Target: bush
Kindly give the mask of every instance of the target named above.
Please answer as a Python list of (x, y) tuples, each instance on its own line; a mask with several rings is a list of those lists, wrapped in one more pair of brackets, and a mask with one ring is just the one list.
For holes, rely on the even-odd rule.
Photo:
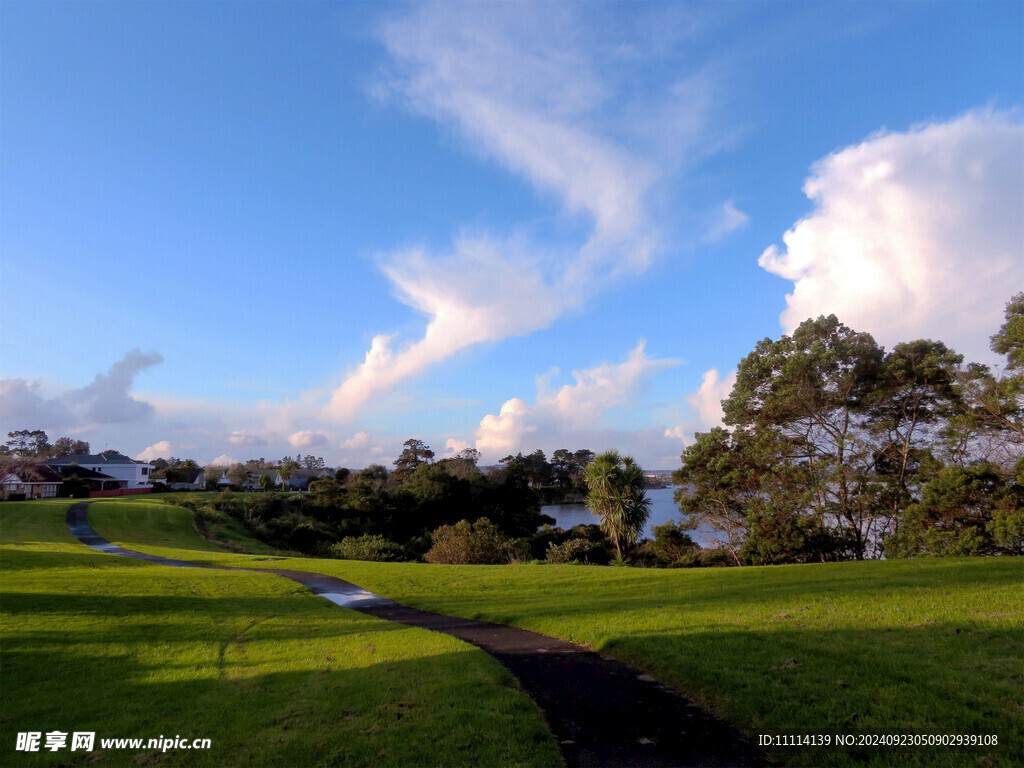
[(653, 544), (654, 553), (659, 563), (664, 566), (675, 567), (694, 565), (697, 553), (702, 549), (677, 522), (672, 521), (654, 528), (655, 538)]
[(7, 500), (12, 501), (22, 501), (26, 500), (26, 494), (23, 492), (19, 492), (17, 493), (11, 493), (7, 496)]
[(604, 547), (599, 544), (583, 538), (571, 538), (560, 544), (549, 543), (545, 558), (548, 563), (559, 564), (602, 564), (607, 562), (608, 558)]
[(504, 564), (517, 560), (517, 541), (512, 540), (503, 535), (495, 525), (487, 518), (480, 518), (474, 523), (464, 520), (452, 525), (445, 525), (438, 528), (432, 534), (433, 545), (424, 556), (427, 562), (443, 564)]
[(345, 537), (338, 543), (333, 545), (330, 550), (333, 557), (339, 559), (381, 562), (393, 562), (407, 559), (404, 547), (379, 535), (364, 535), (356, 537)]

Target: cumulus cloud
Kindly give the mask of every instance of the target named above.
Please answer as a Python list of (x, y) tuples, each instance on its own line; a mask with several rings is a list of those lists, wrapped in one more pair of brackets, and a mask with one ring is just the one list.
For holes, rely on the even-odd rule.
[(60, 399), (44, 396), (40, 382), (33, 382), (20, 378), (0, 379), (0, 414), (4, 422), (11, 430), (27, 428), (60, 429), (74, 422), (74, 418), (65, 404)]
[(137, 459), (143, 461), (151, 461), (158, 458), (166, 458), (171, 456), (171, 443), (167, 440), (163, 440), (155, 443), (147, 447), (143, 451), (136, 455)]
[(328, 439), (324, 433), (319, 431), (302, 430), (294, 433), (288, 437), (288, 442), (295, 448), (313, 448), (327, 445)]
[(0, 379), (0, 416), (5, 424), (30, 424), (46, 429), (80, 429), (96, 424), (123, 424), (145, 420), (153, 413), (153, 405), (133, 396), (130, 391), (139, 372), (163, 361), (159, 353), (144, 353), (136, 349), (128, 352), (105, 373), (97, 374), (91, 384), (53, 396), (46, 396), (40, 383), (18, 378)]
[[(627, 77), (616, 79), (601, 71), (599, 49), (565, 30), (585, 30), (568, 6), (512, 4), (485, 5), (436, 3), (419, 6), (383, 24), (380, 37), (393, 62), (389, 76), (379, 84), (378, 93), (455, 130), (477, 152), (516, 174), (559, 205), (564, 214), (585, 221), (590, 231), (579, 243), (544, 246), (526, 236), (465, 235), (438, 253), (420, 249), (404, 250), (382, 259), (382, 267), (399, 300), (428, 317), (422, 339), (402, 341), (384, 333), (374, 337), (362, 363), (335, 390), (324, 415), (350, 420), (367, 401), (471, 345), (528, 334), (545, 327), (623, 274), (642, 272), (648, 265), (659, 236), (648, 210), (648, 194), (669, 170), (668, 158), (693, 145), (705, 129), (710, 86), (705, 77), (695, 73), (666, 85), (663, 102), (630, 110), (623, 107), (632, 94)], [(650, 124), (671, 125), (672, 147), (650, 137)]]
[(721, 379), (718, 370), (713, 368), (703, 373), (701, 386), (686, 398), (691, 407), (696, 411), (704, 428), (709, 429), (722, 425), (724, 414), (721, 402), (727, 398), (736, 382), (737, 373), (734, 369)]
[(259, 434), (250, 433), (242, 431), (234, 430), (230, 435), (228, 439), (229, 443), (234, 446), (243, 446), (248, 447), (263, 446), (268, 444), (267, 438)]
[(852, 328), (870, 332), (885, 346), (921, 337), (940, 339), (975, 361), (992, 361), (987, 339), (1000, 325), (1005, 302), (1024, 285), (1024, 128), (1017, 116), (990, 110), (970, 112), (950, 121), (920, 125), (902, 133), (880, 132), (859, 144), (838, 151), (816, 163), (803, 189), (816, 209), (783, 235), (784, 251), (773, 245), (761, 254), (759, 264), (768, 271), (795, 283), (780, 321), (787, 333), (808, 317), (833, 313)]
[(104, 374), (97, 374), (92, 383), (65, 396), (66, 400), (81, 418), (88, 422), (104, 424), (133, 422), (148, 418), (153, 413), (153, 406), (132, 396), (129, 391), (134, 383), (135, 376), (140, 372), (163, 361), (163, 357), (158, 353), (143, 353), (138, 348), (130, 351)]
[(602, 418), (611, 410), (634, 400), (656, 374), (679, 364), (676, 360), (651, 358), (646, 354), (645, 345), (642, 341), (630, 353), (624, 362), (617, 364), (605, 364), (573, 373), (575, 382), (550, 392), (543, 379), (539, 382), (536, 405), (530, 405), (520, 398), (510, 398), (501, 406), (499, 413), (484, 415), (476, 432), (476, 448), (493, 460), (518, 451), (531, 451), (538, 447), (549, 451), (571, 442), (575, 447), (602, 445), (642, 446), (647, 452), (651, 438), (663, 439), (660, 429), (631, 433), (617, 433), (601, 427)]
[(472, 447), (471, 443), (454, 438), (449, 437), (446, 441), (445, 446), (445, 453), (454, 455)]
[(222, 454), (210, 460), (209, 465), (216, 466), (226, 466), (239, 463), (237, 459), (227, 454)]

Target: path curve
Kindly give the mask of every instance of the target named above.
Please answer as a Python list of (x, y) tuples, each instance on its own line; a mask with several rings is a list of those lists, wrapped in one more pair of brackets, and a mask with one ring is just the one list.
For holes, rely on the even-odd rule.
[(443, 615), (403, 606), (339, 578), (295, 570), (233, 567), (164, 558), (116, 546), (99, 536), (87, 522), (87, 502), (72, 504), (67, 513), (67, 527), (80, 542), (102, 552), (169, 566), (270, 573), (294, 580), (335, 604), (388, 621), (448, 634), (487, 651), (514, 674), (527, 694), (541, 707), (568, 767), (635, 766), (767, 766), (764, 756), (733, 727), (710, 716), (674, 691), (625, 664), (561, 640), (516, 627)]

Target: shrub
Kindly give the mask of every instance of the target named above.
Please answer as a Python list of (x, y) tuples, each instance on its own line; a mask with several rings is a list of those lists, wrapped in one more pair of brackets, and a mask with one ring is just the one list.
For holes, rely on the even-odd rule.
[(487, 518), (480, 518), (474, 523), (464, 520), (452, 525), (445, 525), (438, 528), (432, 534), (433, 545), (424, 557), (429, 563), (452, 564), (500, 564), (512, 562), (516, 557), (516, 542), (502, 535), (498, 528)]
[(393, 562), (407, 559), (402, 546), (379, 535), (365, 535), (356, 537), (345, 537), (338, 543), (333, 545), (330, 550), (333, 557), (340, 559), (382, 562)]
[(549, 543), (545, 558), (547, 562), (555, 564), (589, 564), (606, 563), (608, 559), (605, 549), (599, 544), (583, 538), (571, 538), (560, 544)]
[(697, 554), (701, 548), (677, 522), (672, 521), (654, 528), (655, 538), (653, 544), (653, 550), (660, 564), (670, 567), (693, 565)]
[(6, 500), (15, 501), (22, 501), (26, 500), (26, 494), (23, 492), (9, 493)]

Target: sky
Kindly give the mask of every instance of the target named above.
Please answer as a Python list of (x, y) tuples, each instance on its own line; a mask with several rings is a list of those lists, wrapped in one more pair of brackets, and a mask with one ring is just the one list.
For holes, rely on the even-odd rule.
[(334, 466), (390, 465), (410, 437), (427, 441), (439, 458), (475, 446), (487, 465), (515, 452), (616, 448), (650, 469), (673, 469), (693, 435), (717, 425), (739, 361), (764, 337), (778, 338), (807, 318), (829, 313), (888, 347), (917, 338), (940, 339), (975, 362), (999, 363), (987, 346), (1010, 296), (1024, 288), (1024, 3), (806, 3), (52, 3), (7, 1), (0, 7), (0, 432), (39, 428), (143, 459), (189, 457), (206, 464), (313, 453)]

